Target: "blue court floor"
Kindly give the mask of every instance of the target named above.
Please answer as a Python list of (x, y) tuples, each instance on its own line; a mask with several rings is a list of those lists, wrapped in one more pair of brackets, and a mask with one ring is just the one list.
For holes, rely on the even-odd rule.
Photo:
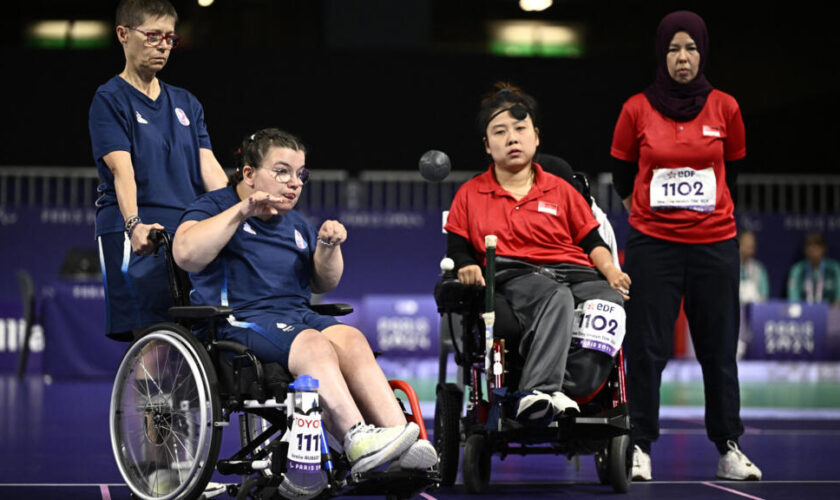
[[(836, 464), (840, 449), (840, 411), (825, 408), (800, 411), (744, 408), (743, 414), (747, 431), (741, 440), (742, 448), (763, 470), (765, 480), (757, 483), (741, 483), (715, 480), (717, 453), (705, 436), (701, 408), (672, 406), (663, 409), (663, 434), (652, 451), (654, 482), (632, 484), (627, 495), (618, 495), (598, 483), (592, 457), (586, 456), (570, 460), (562, 456), (509, 457), (503, 461), (494, 456), (491, 492), (481, 498), (575, 498), (738, 499), (807, 499), (840, 498), (840, 467)], [(30, 376), (20, 381), (3, 375), (0, 379), (0, 499), (113, 499), (129, 497), (113, 459), (108, 436), (108, 405), (111, 388), (110, 381), (59, 381), (48, 383), (43, 376)], [(457, 486), (429, 491), (417, 498), (434, 499), (468, 498), (459, 479)], [(232, 427), (224, 435), (224, 449), (235, 449), (237, 436)], [(431, 428), (432, 406), (426, 404), (427, 428)], [(215, 480), (224, 481), (229, 478), (218, 476)]]

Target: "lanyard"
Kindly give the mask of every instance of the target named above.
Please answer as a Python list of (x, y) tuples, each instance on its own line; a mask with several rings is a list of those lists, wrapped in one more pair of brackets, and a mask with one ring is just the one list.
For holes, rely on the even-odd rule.
[(813, 303), (822, 302), (823, 298), (824, 278), (825, 265), (824, 261), (820, 261), (819, 271), (816, 277), (816, 284), (814, 281), (814, 274), (813, 269), (809, 262), (807, 267), (805, 287), (806, 299), (807, 303)]

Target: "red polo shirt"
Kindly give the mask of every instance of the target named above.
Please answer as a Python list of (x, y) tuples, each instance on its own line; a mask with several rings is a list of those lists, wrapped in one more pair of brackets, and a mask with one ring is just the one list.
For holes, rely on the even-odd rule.
[[(677, 122), (656, 111), (642, 93), (632, 96), (624, 105), (616, 125), (610, 154), (621, 161), (638, 162), (639, 170), (635, 180), (632, 198), (633, 204), (629, 222), (637, 230), (648, 235), (666, 240), (687, 243), (709, 243), (733, 238), (736, 234), (733, 202), (725, 180), (725, 161), (734, 161), (746, 157), (744, 125), (738, 104), (732, 96), (715, 89), (709, 95), (701, 112), (690, 122)], [(672, 208), (655, 211), (651, 209), (651, 181), (655, 169), (684, 169), (687, 167), (696, 171), (712, 168), (716, 188), (713, 209), (705, 212), (690, 209)], [(668, 186), (657, 186), (667, 193)]]
[(528, 194), (519, 201), (501, 187), (495, 177), (493, 165), (484, 173), (468, 181), (458, 190), (451, 206), (445, 229), (466, 238), (476, 250), (480, 261), (485, 265), (485, 248), (484, 237), (491, 234), (498, 236), (497, 255), (518, 259), (534, 264), (567, 263), (593, 267), (588, 255), (576, 244), (599, 225), (593, 216), (590, 208), (570, 184), (558, 177), (545, 173), (539, 165), (534, 164), (535, 182)]

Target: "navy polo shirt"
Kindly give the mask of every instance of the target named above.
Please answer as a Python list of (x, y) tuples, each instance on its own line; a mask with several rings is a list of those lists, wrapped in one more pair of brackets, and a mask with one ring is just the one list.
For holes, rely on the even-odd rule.
[(132, 86), (118, 75), (97, 89), (89, 110), (89, 127), (93, 154), (101, 183), (98, 188), (96, 236), (123, 230), (124, 222), (117, 203), (113, 174), (103, 160), (103, 156), (114, 151), (126, 151), (130, 153), (137, 187), (137, 200), (140, 218), (147, 223), (158, 222), (165, 226), (167, 231), (174, 232), (182, 212), (197, 196), (205, 191), (200, 170), (200, 148), (212, 149), (205, 125), (203, 108), (197, 99), (186, 90), (160, 82), (161, 92), (157, 99), (153, 100)]
[[(253, 217), (243, 222), (217, 257), (200, 272), (190, 274), (194, 289), (190, 297), (192, 305), (226, 305), (233, 308), (237, 318), (242, 319), (269, 311), (306, 306), (310, 302), (313, 270), (313, 257), (317, 241), (316, 229), (298, 212), (294, 210), (283, 215), (274, 216), (266, 221)], [(192, 220), (200, 221), (212, 217), (240, 202), (234, 187), (227, 187), (202, 195), (191, 204), (181, 218), (181, 222)]]

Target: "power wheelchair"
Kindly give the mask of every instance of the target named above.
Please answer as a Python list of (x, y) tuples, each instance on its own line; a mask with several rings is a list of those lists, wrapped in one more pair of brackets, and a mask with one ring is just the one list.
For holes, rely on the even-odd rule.
[[(383, 495), (389, 498), (409, 498), (440, 483), (438, 470), (350, 473), (350, 466), (343, 454), (331, 450), (324, 430), (300, 436), (298, 444), (289, 439), (295, 421), (317, 413), (315, 427), (320, 425), (320, 409), (310, 387), (299, 387), (305, 376), (294, 382), (290, 373), (277, 363), (262, 363), (242, 344), (216, 338), (215, 324), (233, 313), (231, 308), (220, 306), (189, 306), (189, 277), (173, 263), (169, 234), (155, 231), (152, 237), (156, 250), (163, 249), (169, 274), (169, 287), (175, 306), (169, 309), (175, 323), (160, 323), (145, 330), (129, 347), (119, 366), (113, 388), (109, 417), (111, 442), (117, 465), (134, 498), (144, 499), (205, 499), (205, 488), (214, 473), (242, 476), (240, 482), (226, 486), (226, 493), (238, 499), (299, 498), (325, 498), (341, 495)], [(238, 412), (241, 448), (228, 458), (219, 459), (222, 432)], [(419, 425), (421, 440), (427, 437), (415, 392), (403, 381), (390, 381), (391, 387), (404, 393), (410, 405), (405, 418)], [(293, 461), (296, 446), (315, 455), (306, 472), (293, 477), (290, 465), (297, 465), (296, 472), (308, 468)], [(317, 313), (333, 315), (349, 314), (353, 308), (344, 304), (312, 305)], [(207, 338), (200, 341), (192, 331), (197, 325), (206, 324)], [(304, 394), (310, 388), (309, 400)]]
[[(623, 353), (620, 348), (615, 356), (582, 347), (573, 347), (568, 357), (563, 391), (580, 405), (580, 415), (562, 415), (548, 427), (526, 427), (514, 420), (515, 409), (505, 400), (504, 393), (516, 390), (523, 361), (517, 349), (522, 330), (507, 300), (500, 294), (494, 294), (495, 250), (488, 245), (485, 279), (488, 287), (466, 286), (459, 282), (449, 263), (442, 262), (442, 276), (435, 288), (435, 297), (441, 320), (439, 369), (434, 424), (434, 444), (439, 453), (442, 486), (453, 485), (458, 472), (460, 448), (464, 448), (461, 468), (465, 487), (469, 493), (481, 493), (487, 490), (490, 481), (492, 456), (544, 454), (566, 455), (570, 458), (589, 454), (594, 455), (597, 474), (601, 484), (610, 484), (616, 492), (627, 493), (631, 480), (633, 449), (630, 434), (630, 420), (625, 386)], [(458, 377), (457, 383), (447, 382), (447, 366), (450, 354), (454, 354)], [(585, 177), (576, 173), (573, 184), (593, 204)], [(495, 318), (490, 327), (492, 338), (486, 336), (488, 330), (481, 313), (493, 310)], [(465, 389), (469, 390), (465, 413), (463, 408)]]

